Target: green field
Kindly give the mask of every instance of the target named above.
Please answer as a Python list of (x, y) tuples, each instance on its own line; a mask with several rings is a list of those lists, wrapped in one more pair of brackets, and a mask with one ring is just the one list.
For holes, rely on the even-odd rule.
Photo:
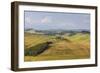
[(35, 56), (33, 55), (28, 55), (28, 54), (26, 55), (25, 53), (24, 61), (42, 61), (47, 60), (45, 61), (50, 60), (60, 60), (75, 59), (83, 59), (90, 58), (90, 34), (86, 33), (82, 34), (84, 33), (77, 33), (73, 35), (69, 36), (70, 35), (65, 34), (59, 37), (55, 35), (43, 35), (35, 34), (25, 33), (25, 39), (24, 37), (25, 43), (25, 52), (29, 51), (32, 50), (30, 51), (34, 51), (39, 48), (40, 48), (44, 45), (45, 45), (46, 42), (51, 42), (53, 43), (49, 45), (48, 49), (47, 49)]

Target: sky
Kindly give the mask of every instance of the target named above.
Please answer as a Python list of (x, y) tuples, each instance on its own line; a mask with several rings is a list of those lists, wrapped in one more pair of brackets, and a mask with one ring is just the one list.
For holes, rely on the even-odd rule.
[(24, 28), (26, 29), (30, 29), (30, 28), (38, 30), (51, 30), (56, 29), (71, 30), (77, 29), (86, 30), (90, 30), (90, 14), (84, 13), (69, 13), (65, 12), (67, 13), (61, 12), (44, 12), (40, 11), (42, 12), (38, 11), (24, 11)]

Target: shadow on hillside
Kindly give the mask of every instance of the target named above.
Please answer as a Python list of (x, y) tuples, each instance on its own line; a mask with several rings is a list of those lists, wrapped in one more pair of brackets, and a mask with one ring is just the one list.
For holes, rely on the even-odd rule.
[(51, 42), (44, 42), (46, 43), (42, 43), (35, 46), (30, 47), (30, 48), (25, 49), (24, 54), (26, 56), (36, 56), (40, 54), (46, 50), (50, 47), (49, 45), (53, 43)]

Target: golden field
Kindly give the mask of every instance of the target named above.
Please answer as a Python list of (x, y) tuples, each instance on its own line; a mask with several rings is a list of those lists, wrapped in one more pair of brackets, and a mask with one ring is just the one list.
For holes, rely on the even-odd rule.
[(84, 33), (86, 34), (81, 33), (77, 33), (71, 36), (66, 35), (66, 34), (62, 36), (61, 37), (61, 38), (56, 37), (58, 36), (52, 35), (44, 35), (25, 33), (24, 39), (25, 47), (25, 51), (28, 51), (26, 50), (31, 48), (29, 47), (33, 47), (32, 50), (34, 51), (34, 47), (35, 47), (35, 49), (37, 49), (37, 47), (36, 47), (35, 46), (42, 43), (48, 42), (49, 41), (53, 43), (49, 45), (50, 47), (41, 53), (36, 56), (30, 55), (25, 55), (24, 60), (25, 61), (43, 61), (47, 60), (45, 61), (50, 60), (65, 60), (69, 59), (67, 60), (72, 59), (83, 59), (90, 58), (90, 34)]

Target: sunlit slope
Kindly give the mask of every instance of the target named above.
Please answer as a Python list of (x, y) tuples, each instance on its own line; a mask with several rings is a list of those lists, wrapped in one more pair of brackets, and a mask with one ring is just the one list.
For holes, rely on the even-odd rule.
[(28, 49), (33, 46), (43, 43), (50, 41), (53, 43), (49, 45), (50, 47), (46, 50), (40, 54), (36, 56), (25, 56), (25, 61), (35, 61), (50, 60), (59, 60), (74, 59), (80, 59), (89, 58), (90, 56), (90, 38), (89, 34), (86, 34), (78, 33), (71, 36), (65, 35), (62, 36), (62, 38), (58, 38), (57, 36), (46, 35), (42, 35), (30, 34), (25, 33), (25, 49)]

